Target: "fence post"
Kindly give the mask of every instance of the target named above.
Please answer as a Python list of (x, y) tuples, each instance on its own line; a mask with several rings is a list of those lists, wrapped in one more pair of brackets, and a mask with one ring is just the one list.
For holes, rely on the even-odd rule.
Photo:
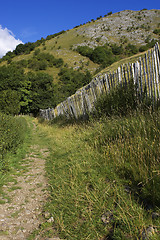
[(105, 74), (105, 78), (106, 84), (108, 91), (110, 90), (109, 83), (108, 76), (109, 75)]
[(118, 80), (120, 84), (122, 82), (121, 75), (121, 69), (122, 68), (118, 67)]
[(140, 80), (141, 92), (141, 96), (142, 98), (143, 90), (142, 77), (142, 65), (141, 58), (139, 58), (139, 67), (140, 77), (139, 75)]
[(146, 72), (148, 85), (149, 97), (151, 97), (151, 89), (150, 82), (149, 71), (147, 58), (147, 54), (145, 54), (145, 58)]
[(158, 98), (159, 100), (159, 82), (158, 69), (158, 65), (157, 67), (158, 63), (158, 60), (156, 54), (156, 47), (154, 47), (153, 55), (155, 67), (155, 77), (157, 88), (157, 92)]
[(128, 84), (130, 80), (129, 77), (129, 71), (128, 64), (126, 65), (127, 69), (127, 72)]
[(126, 74), (125, 70), (125, 66), (123, 66), (123, 70), (124, 76), (125, 86), (127, 86)]
[(150, 71), (150, 83), (151, 91), (151, 95), (153, 103), (154, 103), (153, 95), (153, 91), (152, 78), (152, 73), (151, 62), (150, 55), (150, 51), (148, 51), (149, 67)]
[(157, 99), (157, 94), (156, 87), (155, 74), (154, 61), (153, 49), (152, 51), (151, 49), (151, 56), (152, 66), (152, 70), (153, 82), (154, 88), (155, 102)]
[(147, 89), (146, 76), (145, 66), (144, 62), (144, 58), (142, 58), (143, 68), (143, 72), (145, 84), (146, 97), (147, 99)]

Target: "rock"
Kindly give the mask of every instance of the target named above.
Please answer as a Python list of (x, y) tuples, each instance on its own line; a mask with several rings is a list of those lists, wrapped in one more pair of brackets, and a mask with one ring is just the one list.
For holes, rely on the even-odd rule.
[(54, 222), (54, 218), (52, 217), (46, 221), (49, 223), (50, 223)]
[(101, 218), (102, 221), (105, 225), (110, 223), (113, 218), (113, 213), (111, 211), (107, 211), (109, 212), (104, 213)]
[(142, 233), (142, 240), (149, 240), (151, 236), (152, 237), (156, 232), (156, 230), (153, 226), (149, 226), (148, 228), (143, 230)]
[(45, 219), (49, 219), (50, 217), (50, 213), (48, 212), (44, 212), (43, 215)]

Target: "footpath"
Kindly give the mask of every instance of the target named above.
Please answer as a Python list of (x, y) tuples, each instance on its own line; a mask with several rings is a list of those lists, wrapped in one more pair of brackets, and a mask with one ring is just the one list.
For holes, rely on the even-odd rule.
[[(45, 176), (45, 160), (49, 154), (48, 150), (41, 142), (40, 146), (38, 143), (38, 139), (43, 138), (40, 136), (35, 123), (32, 121), (33, 126), (32, 137), (32, 144), (34, 141), (34, 144), (30, 146), (29, 151), (26, 156), (23, 162), (22, 166), (24, 166), (23, 170), (19, 170), (12, 176), (14, 180), (3, 186), (3, 190), (7, 197), (6, 199), (0, 199), (6, 201), (2, 204), (0, 204), (0, 240), (20, 240), (33, 239), (37, 240), (46, 239), (44, 240), (53, 239), (60, 239), (57, 237), (49, 238), (45, 238), (41, 237), (41, 234), (32, 238), (29, 237), (34, 231), (38, 229), (43, 222), (44, 221), (43, 216), (43, 207), (49, 196), (47, 189), (47, 180)], [(53, 219), (48, 219), (51, 221)]]

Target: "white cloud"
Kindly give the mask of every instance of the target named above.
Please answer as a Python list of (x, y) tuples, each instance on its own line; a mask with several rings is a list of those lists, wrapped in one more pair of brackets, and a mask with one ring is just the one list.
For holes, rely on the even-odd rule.
[(19, 40), (15, 39), (15, 38), (12, 32), (6, 28), (3, 29), (1, 25), (0, 26), (0, 58), (5, 55), (8, 51), (13, 51), (16, 47), (18, 44), (23, 43), (22, 41), (18, 39)]

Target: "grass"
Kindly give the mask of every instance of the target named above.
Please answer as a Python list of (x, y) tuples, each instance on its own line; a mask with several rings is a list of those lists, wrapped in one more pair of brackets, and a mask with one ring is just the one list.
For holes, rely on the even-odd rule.
[[(23, 162), (22, 157), (27, 150), (29, 144), (33, 143), (41, 148), (47, 148), (51, 152), (46, 161), (46, 171), (50, 193), (50, 197), (45, 204), (44, 208), (44, 212), (49, 212), (50, 216), (54, 218), (54, 222), (50, 223), (46, 221), (30, 235), (28, 239), (35, 239), (36, 234), (42, 234), (43, 237), (52, 237), (58, 233), (61, 239), (67, 239), (71, 240), (80, 239), (102, 240), (109, 239), (115, 240), (126, 239), (142, 239), (142, 235), (146, 232), (151, 225), (156, 230), (151, 239), (158, 239), (160, 232), (159, 226), (160, 224), (160, 180), (159, 182), (160, 168), (159, 160), (160, 152), (159, 148), (160, 136), (160, 111), (152, 113), (144, 113), (136, 112), (125, 117), (104, 117), (98, 120), (92, 120), (88, 123), (66, 124), (62, 122), (52, 124), (47, 122), (39, 123), (37, 119), (33, 119), (36, 126), (32, 139), (28, 136), (28, 143), (18, 151), (12, 162), (12, 172), (2, 176), (1, 184), (7, 183), (7, 181), (14, 181), (10, 174), (17, 170), (23, 171), (21, 164)], [(32, 118), (26, 117), (28, 123), (31, 127)], [(13, 185), (12, 189), (17, 189)], [(16, 218), (18, 213), (14, 213)]]
[[(26, 166), (23, 166), (25, 155), (27, 154), (31, 138), (31, 132), (30, 132), (32, 128), (29, 129), (29, 128), (25, 126), (24, 129), (20, 124), (18, 127), (22, 129), (18, 129), (16, 125), (11, 126), (16, 129), (18, 130), (15, 136), (14, 133), (17, 130), (11, 129), (10, 123), (9, 122), (10, 118), (7, 118), (7, 122), (5, 118), (6, 123), (5, 128), (1, 128), (1, 131), (5, 133), (9, 132), (5, 130), (9, 127), (11, 134), (9, 139), (5, 140), (5, 134), (4, 134), (3, 138), (5, 142), (6, 145), (9, 144), (12, 146), (10, 142), (12, 138), (13, 143), (14, 141), (14, 137), (16, 137), (16, 142), (18, 142), (18, 133), (22, 131), (26, 133), (22, 135), (24, 137), (20, 136), (21, 142), (21, 144), (19, 143), (14, 150), (8, 148), (7, 151), (1, 160), (0, 177), (0, 193), (3, 198), (8, 200), (9, 202), (8, 196), (4, 193), (2, 189), (3, 185), (7, 185), (10, 181), (14, 184), (13, 185), (9, 190), (9, 191), (13, 191), (19, 187), (16, 186), (17, 182), (15, 178), (15, 176), (19, 175), (27, 171)], [(32, 120), (28, 120), (28, 125), (30, 121)], [(16, 118), (14, 120), (16, 123)], [(4, 163), (4, 164), (1, 163), (5, 162)]]
[(158, 240), (160, 219), (151, 217), (153, 212), (160, 214), (160, 203), (159, 160), (159, 126), (160, 112), (152, 114), (144, 114), (140, 113), (121, 118), (117, 117), (109, 118), (104, 118), (98, 121), (93, 121), (88, 124), (58, 125), (59, 124), (50, 125), (43, 123), (40, 127), (46, 134), (49, 145), (50, 153), (46, 165), (51, 194), (50, 202), (46, 204), (45, 209), (50, 212), (55, 220), (54, 224), (61, 238), (72, 239), (142, 239), (142, 232), (150, 226), (154, 226), (157, 232), (153, 237)]

